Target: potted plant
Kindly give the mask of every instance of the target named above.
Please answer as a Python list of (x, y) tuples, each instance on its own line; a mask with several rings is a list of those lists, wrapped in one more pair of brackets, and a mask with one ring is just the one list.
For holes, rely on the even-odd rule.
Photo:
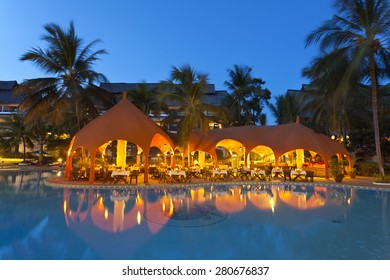
[(357, 159), (355, 155), (351, 155), (350, 162), (350, 164), (351, 168), (349, 173), (351, 178), (355, 178), (358, 172), (358, 171), (355, 164)]
[(350, 172), (350, 176), (351, 178), (355, 178), (357, 173), (357, 172), (356, 168), (352, 168)]
[(341, 168), (340, 163), (337, 157), (334, 157), (330, 159), (330, 161), (331, 173), (336, 182), (342, 182), (344, 175), (341, 171)]

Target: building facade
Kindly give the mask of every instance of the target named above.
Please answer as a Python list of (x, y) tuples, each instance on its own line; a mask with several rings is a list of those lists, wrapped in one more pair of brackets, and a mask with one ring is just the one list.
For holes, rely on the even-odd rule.
[(14, 88), (18, 85), (17, 81), (0, 81), (0, 122), (3, 122), (7, 119), (13, 114), (17, 113), (18, 111), (19, 106), (22, 100), (22, 96), (15, 96), (13, 92)]

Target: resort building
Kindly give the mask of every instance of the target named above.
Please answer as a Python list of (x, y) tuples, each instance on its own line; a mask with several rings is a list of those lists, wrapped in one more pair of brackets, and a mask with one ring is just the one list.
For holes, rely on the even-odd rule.
[[(133, 90), (135, 90), (140, 83), (101, 83), (100, 86), (103, 89), (111, 93), (115, 96), (116, 101), (119, 101), (123, 92), (127, 92)], [(220, 106), (225, 98), (227, 97), (228, 93), (226, 90), (216, 90), (214, 84), (208, 84), (203, 101), (203, 103)], [(159, 125), (163, 118), (167, 116), (167, 113), (160, 112), (157, 114), (151, 111), (146, 114)], [(146, 83), (148, 92), (154, 90), (157, 92), (161, 91), (159, 88), (160, 83)], [(214, 121), (209, 123), (210, 129), (218, 128), (222, 128), (222, 124), (218, 119), (214, 119)], [(179, 120), (175, 122), (168, 125), (168, 131), (173, 133), (177, 132), (177, 124)], [(171, 100), (168, 105), (169, 111), (177, 109), (178, 104)], [(210, 114), (211, 119), (213, 119), (213, 115)]]
[(11, 115), (17, 112), (18, 112), (18, 107), (22, 100), (22, 96), (15, 96), (13, 93), (14, 88), (18, 85), (17, 81), (0, 81), (0, 122), (4, 122)]

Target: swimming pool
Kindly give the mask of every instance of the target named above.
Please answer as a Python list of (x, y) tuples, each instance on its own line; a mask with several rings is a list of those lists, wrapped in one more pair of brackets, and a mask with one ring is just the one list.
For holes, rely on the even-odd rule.
[(38, 259), (81, 259), (194, 260), (241, 260), (274, 259), (323, 260), (346, 259), (351, 260), (390, 259), (390, 207), (387, 203), (389, 192), (380, 189), (372, 190), (333, 186), (329, 187), (313, 184), (237, 184), (233, 185), (209, 184), (185, 187), (114, 189), (51, 188), (44, 185), (45, 178), (56, 176), (54, 171), (34, 172), (13, 172), (1, 171), (0, 179), (0, 259)]

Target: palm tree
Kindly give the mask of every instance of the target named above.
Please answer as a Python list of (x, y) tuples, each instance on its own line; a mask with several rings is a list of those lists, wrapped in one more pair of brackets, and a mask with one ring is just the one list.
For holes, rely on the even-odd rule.
[(44, 116), (39, 119), (37, 119), (33, 122), (28, 125), (27, 128), (30, 134), (31, 139), (37, 144), (38, 148), (38, 163), (40, 166), (43, 162), (44, 147), (48, 144), (49, 138), (49, 134), (52, 130), (52, 126), (47, 121)]
[[(178, 139), (178, 145), (184, 149), (185, 146), (189, 144), (190, 132), (194, 129), (201, 128), (205, 133), (209, 128), (209, 122), (210, 120), (209, 113), (213, 113), (214, 115), (223, 117), (224, 111), (222, 107), (209, 104), (203, 103), (202, 98), (204, 97), (208, 81), (208, 75), (196, 72), (189, 64), (178, 68), (173, 66), (170, 79), (161, 83), (163, 91), (160, 98), (164, 101), (174, 102), (178, 107), (166, 118), (171, 120), (177, 117), (180, 117), (177, 139)], [(190, 153), (188, 146), (188, 153)]]
[(168, 111), (166, 107), (162, 108), (160, 103), (158, 101), (158, 95), (159, 93), (157, 84), (156, 86), (150, 85), (145, 82), (136, 85), (136, 88), (132, 89), (127, 92), (127, 96), (134, 105), (147, 115), (151, 113), (157, 116), (161, 112)]
[(31, 139), (31, 136), (26, 125), (24, 121), (24, 116), (20, 114), (14, 114), (5, 122), (1, 124), (2, 128), (1, 130), (2, 132), (0, 136), (4, 143), (8, 148), (13, 147), (16, 153), (19, 151), (19, 146), (21, 142), (23, 145), (23, 158), (26, 162), (26, 147), (32, 148), (34, 146)]
[[(303, 92), (303, 97), (305, 110), (310, 111), (317, 129), (327, 134), (330, 132), (337, 131), (339, 135), (344, 135), (350, 127), (352, 117), (357, 117), (354, 113), (357, 102), (363, 97), (361, 85), (358, 83), (359, 77), (350, 75), (348, 81), (343, 74), (349, 69), (351, 61), (349, 57), (342, 51), (336, 50), (330, 53), (326, 53), (321, 56), (314, 59), (311, 65), (303, 69), (303, 75), (311, 79), (310, 89)], [(362, 108), (359, 108), (360, 113)]]
[[(266, 89), (262, 89), (262, 87), (265, 83), (262, 79), (252, 77), (252, 68), (247, 66), (242, 66), (234, 65), (232, 69), (228, 69), (229, 81), (225, 81), (225, 85), (231, 92), (230, 101), (226, 101), (229, 103), (229, 112), (235, 114), (233, 115), (234, 119), (237, 125), (253, 124), (259, 121), (263, 107), (263, 103), (269, 104), (267, 103), (270, 98), (270, 92)], [(230, 115), (232, 118), (232, 114), (228, 114)]]
[(40, 115), (44, 113), (56, 122), (62, 121), (65, 115), (70, 112), (75, 112), (78, 128), (79, 129), (89, 121), (98, 115), (98, 106), (102, 106), (106, 108), (113, 105), (113, 101), (112, 96), (105, 91), (94, 84), (96, 82), (106, 81), (105, 76), (100, 73), (95, 72), (92, 68), (99, 59), (100, 55), (106, 54), (106, 50), (100, 49), (94, 52), (92, 49), (100, 40), (96, 40), (84, 46), (82, 40), (76, 35), (73, 22), (71, 22), (68, 30), (63, 29), (58, 25), (53, 23), (44, 25), (46, 33), (41, 39), (47, 43), (47, 48), (34, 47), (19, 58), (23, 61), (30, 61), (36, 66), (53, 77), (48, 77), (26, 80), (15, 89), (16, 94), (22, 94), (24, 98), (21, 104), (21, 109), (27, 111), (26, 118), (28, 122), (34, 119), (39, 119)]
[(296, 121), (297, 116), (299, 116), (302, 111), (301, 101), (299, 97), (288, 92), (284, 95), (279, 95), (276, 99), (276, 104), (269, 104), (269, 107), (274, 116), (276, 120), (277, 124), (282, 124), (291, 123)]
[(335, 7), (339, 15), (334, 15), (332, 19), (327, 21), (320, 27), (308, 35), (306, 39), (306, 45), (308, 45), (319, 42), (321, 50), (326, 52), (327, 50), (336, 51), (349, 58), (350, 62), (347, 69), (343, 74), (343, 80), (339, 85), (339, 92), (348, 92), (348, 84), (352, 77), (358, 77), (361, 82), (367, 82), (371, 88), (372, 103), (373, 126), (378, 167), (380, 175), (384, 177), (384, 169), (380, 141), (380, 135), (378, 115), (378, 107), (377, 98), (378, 84), (382, 78), (390, 77), (389, 50), (390, 10), (389, 5), (387, 0), (336, 0)]

